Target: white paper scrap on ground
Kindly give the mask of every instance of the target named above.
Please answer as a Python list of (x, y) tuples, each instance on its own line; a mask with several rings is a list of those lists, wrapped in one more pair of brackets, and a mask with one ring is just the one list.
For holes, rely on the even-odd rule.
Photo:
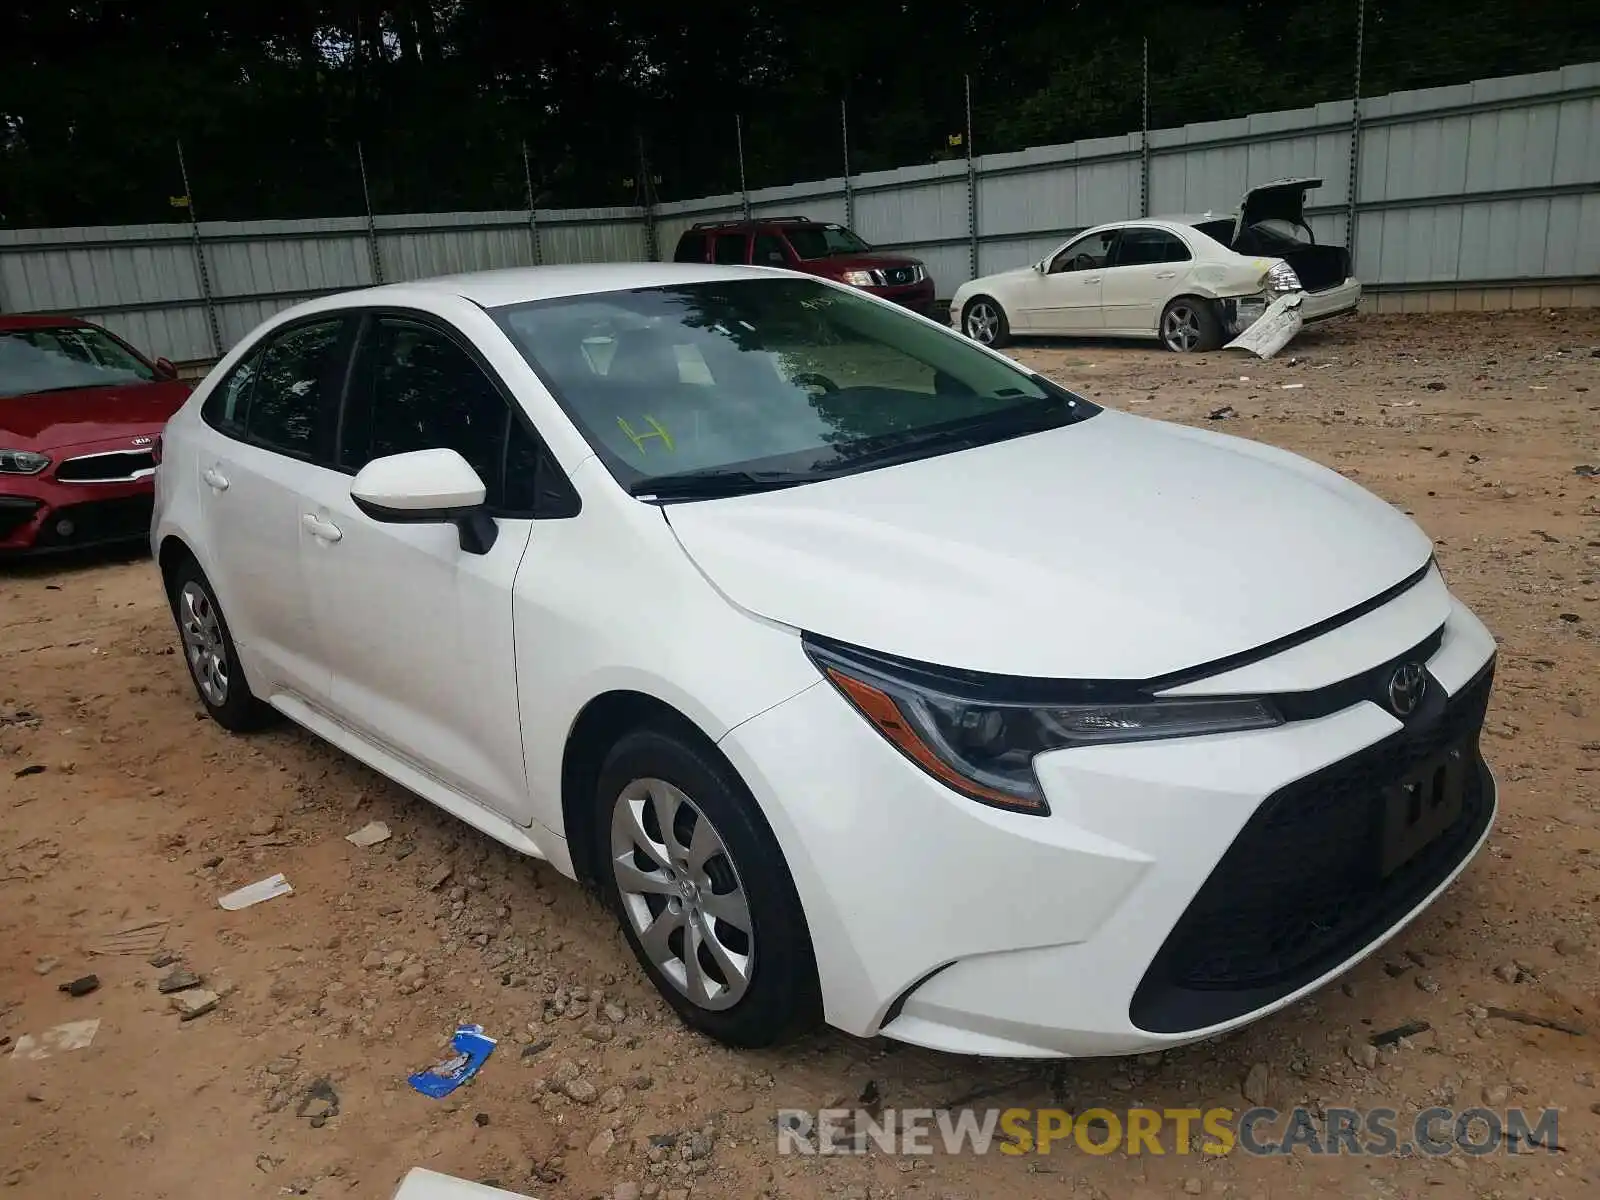
[(1303, 323), (1300, 308), (1305, 294), (1296, 292), (1286, 295), (1273, 302), (1256, 321), (1224, 348), (1244, 349), (1263, 359), (1268, 359), (1275, 355), (1299, 333)]
[(283, 874), (280, 873), (242, 888), (219, 899), (219, 903), (222, 908), (229, 911), (237, 911), (279, 896), (292, 893), (293, 889)]
[(402, 1181), (392, 1200), (533, 1200), (521, 1193), (514, 1193), (486, 1185), (450, 1177), (421, 1168), (413, 1168)]
[(46, 1059), (56, 1054), (86, 1048), (91, 1045), (100, 1025), (99, 1017), (85, 1020), (65, 1023), (49, 1029), (38, 1035), (24, 1034), (19, 1037), (12, 1052), (12, 1058), (34, 1061)]
[(384, 842), (390, 838), (391, 832), (386, 824), (380, 821), (374, 821), (346, 836), (345, 840), (355, 846), (365, 848)]

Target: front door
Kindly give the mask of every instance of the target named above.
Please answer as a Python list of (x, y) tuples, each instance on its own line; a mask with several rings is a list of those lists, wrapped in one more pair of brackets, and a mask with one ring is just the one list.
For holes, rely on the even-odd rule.
[[(521, 736), (512, 623), (511, 584), (532, 535), (533, 521), (508, 509), (504, 481), (511, 443), (526, 435), (501, 391), (459, 338), (434, 320), (404, 315), (376, 315), (365, 326), (349, 391), (338, 452), (339, 474), (322, 479), (300, 514), (306, 532), (306, 575), (318, 626), (328, 644), (333, 716), (362, 737), (489, 809), (522, 825), (530, 818)], [(455, 526), (380, 523), (362, 514), (349, 494), (353, 475), (372, 458), (440, 446), (458, 450), (483, 478), (499, 534), (486, 555), (464, 551)]]
[(1052, 334), (1073, 334), (1094, 333), (1104, 328), (1100, 309), (1104, 270), (1117, 236), (1116, 229), (1086, 235), (1067, 245), (1048, 260), (1044, 273), (1034, 272), (1021, 282), (1016, 306), (1019, 326), (1031, 333)]

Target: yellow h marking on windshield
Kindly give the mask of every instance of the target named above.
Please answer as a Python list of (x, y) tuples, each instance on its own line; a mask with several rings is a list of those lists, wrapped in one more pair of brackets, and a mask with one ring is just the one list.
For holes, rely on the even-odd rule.
[(652, 438), (658, 438), (663, 441), (668, 451), (675, 451), (675, 446), (671, 436), (658, 420), (649, 414), (645, 414), (644, 419), (653, 432), (636, 433), (627, 421), (620, 416), (616, 419), (622, 430), (642, 453), (645, 449), (645, 442)]

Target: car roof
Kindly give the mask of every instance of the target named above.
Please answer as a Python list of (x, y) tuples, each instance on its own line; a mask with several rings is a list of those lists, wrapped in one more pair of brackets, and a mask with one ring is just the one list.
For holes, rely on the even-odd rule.
[(13, 330), (45, 328), (80, 327), (84, 328), (93, 327), (91, 323), (70, 315), (24, 314), (0, 314), (0, 330)]
[(511, 268), (434, 277), (347, 292), (313, 301), (301, 311), (319, 308), (380, 305), (443, 296), (459, 297), (486, 308), (557, 298), (688, 283), (714, 282), (718, 280), (793, 277), (770, 268), (725, 265), (642, 262), (582, 264)]
[(1174, 224), (1193, 226), (1209, 223), (1226, 221), (1230, 223), (1235, 220), (1235, 213), (1208, 212), (1192, 214), (1164, 215), (1160, 220)]

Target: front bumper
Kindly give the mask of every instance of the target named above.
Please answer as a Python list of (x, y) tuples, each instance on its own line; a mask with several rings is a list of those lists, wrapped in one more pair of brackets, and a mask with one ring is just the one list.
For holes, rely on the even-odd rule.
[(148, 538), (153, 508), (153, 489), (148, 478), (131, 483), (70, 486), (47, 481), (33, 487), (12, 477), (0, 476), (0, 556), (9, 557), (67, 551), (95, 546), (139, 541)]
[(862, 289), (880, 298), (899, 304), (923, 315), (930, 315), (935, 309), (935, 286), (931, 278), (926, 277), (913, 284), (902, 286), (869, 286)]
[(0, 475), (0, 556), (41, 554), (146, 539), (149, 535), (153, 506), (154, 455), (151, 446), (160, 429), (136, 440), (122, 437), (50, 450), (53, 461), (39, 476)]
[[(1485, 767), (1457, 823), (1385, 884), (1351, 892), (1369, 858), (1378, 791), (1449, 731), (1480, 765), (1476, 745), (1495, 647), (1486, 629), (1439, 585), (1258, 666), (1269, 674), (1338, 662), (1353, 645), (1382, 650), (1363, 661), (1382, 664), (1418, 645), (1418, 620), (1437, 628), (1423, 648), (1436, 695), (1450, 700), (1406, 724), (1365, 699), (1323, 716), (1251, 733), (1057, 751), (1035, 761), (1053, 813), (1043, 818), (992, 810), (956, 795), (904, 760), (825, 682), (733, 730), (721, 744), (763, 805), (794, 876), (812, 934), (828, 1021), (856, 1036), (878, 1035), (950, 1052), (1019, 1058), (1134, 1053), (1214, 1036), (1282, 1008), (1347, 969), (1400, 930), (1463, 870), (1487, 835), (1495, 808), (1494, 784)], [(1333, 684), (1335, 675), (1305, 682), (1307, 688)], [(1306, 653), (1325, 641), (1340, 653)]]

